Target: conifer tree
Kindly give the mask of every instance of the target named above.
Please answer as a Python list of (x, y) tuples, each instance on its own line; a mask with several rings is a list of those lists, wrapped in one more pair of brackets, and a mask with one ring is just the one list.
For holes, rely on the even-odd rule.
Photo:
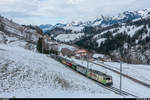
[(38, 52), (42, 53), (42, 38), (39, 38), (37, 45), (37, 48)]
[(2, 24), (0, 24), (0, 31), (4, 31), (4, 25)]

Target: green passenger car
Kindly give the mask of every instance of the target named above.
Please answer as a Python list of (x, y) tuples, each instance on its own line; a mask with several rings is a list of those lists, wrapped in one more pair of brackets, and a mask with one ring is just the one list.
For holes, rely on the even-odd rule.
[(73, 70), (76, 70), (76, 65), (73, 64), (72, 67)]

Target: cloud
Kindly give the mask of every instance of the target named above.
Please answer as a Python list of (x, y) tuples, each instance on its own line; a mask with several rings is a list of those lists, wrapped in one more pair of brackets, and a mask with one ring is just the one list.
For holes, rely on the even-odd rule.
[(44, 24), (48, 23), (51, 24), (55, 24), (61, 22), (65, 23), (74, 20), (86, 20), (91, 18), (95, 18), (96, 16), (105, 15), (114, 15), (125, 11), (130, 10), (144, 9), (149, 7), (150, 1), (148, 0), (0, 0), (0, 14), (12, 19), (13, 19), (21, 24)]

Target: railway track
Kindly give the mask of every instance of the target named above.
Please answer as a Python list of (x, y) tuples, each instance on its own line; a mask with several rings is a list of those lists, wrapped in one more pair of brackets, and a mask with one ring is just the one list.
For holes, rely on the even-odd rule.
[[(98, 85), (106, 89), (111, 91), (122, 96), (133, 96), (134, 97), (137, 98), (137, 96), (127, 92), (114, 87), (110, 86), (109, 87), (105, 86), (104, 85), (96, 81), (96, 80), (94, 80), (86, 76), (83, 74), (74, 70), (66, 65), (65, 66), (67, 66), (67, 68), (71, 69), (73, 72), (76, 72), (78, 74), (82, 75), (83, 76), (93, 81)], [(58, 60), (52, 57), (55, 60), (57, 61), (60, 63)], [(75, 63), (75, 62), (72, 62)], [(50, 57), (50, 56), (49, 56)], [(67, 60), (67, 59), (66, 60)], [(62, 64), (62, 63), (61, 63)], [(63, 64), (64, 65), (64, 64)]]
[(125, 91), (119, 89), (111, 86), (112, 87), (107, 87), (99, 83), (97, 84), (104, 88), (113, 92), (122, 96), (131, 96), (137, 98), (139, 97), (137, 96), (132, 94)]
[[(88, 77), (83, 74), (73, 70), (73, 71), (78, 73), (93, 81), (98, 85), (102, 87), (115, 93), (116, 94), (123, 96), (131, 96), (135, 98), (137, 98), (139, 97), (135, 95), (127, 92), (119, 89), (112, 86), (104, 86), (104, 85), (100, 83), (95, 80), (92, 79)], [(70, 67), (70, 69), (71, 69), (71, 68)]]
[(100, 66), (104, 68), (114, 72), (120, 75), (120, 74), (125, 77), (135, 82), (147, 87), (150, 88), (150, 84), (148, 84), (139, 80), (136, 79), (130, 76), (123, 73), (120, 73), (120, 72), (110, 68), (105, 65), (96, 63), (91, 61), (89, 62)]

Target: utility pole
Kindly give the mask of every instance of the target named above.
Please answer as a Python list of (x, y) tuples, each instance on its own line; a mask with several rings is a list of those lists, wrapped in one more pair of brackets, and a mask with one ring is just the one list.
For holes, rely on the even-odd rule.
[(42, 38), (42, 55), (43, 53), (43, 36)]
[(122, 62), (120, 60), (120, 95), (122, 95)]
[(81, 55), (82, 63), (83, 65), (84, 60), (84, 56)]
[(43, 45), (42, 47), (42, 55), (43, 53)]
[(89, 58), (87, 54), (87, 59), (88, 57), (87, 62), (88, 70), (89, 68)]
[(87, 69), (89, 69), (89, 64), (88, 57), (88, 53), (87, 55)]

